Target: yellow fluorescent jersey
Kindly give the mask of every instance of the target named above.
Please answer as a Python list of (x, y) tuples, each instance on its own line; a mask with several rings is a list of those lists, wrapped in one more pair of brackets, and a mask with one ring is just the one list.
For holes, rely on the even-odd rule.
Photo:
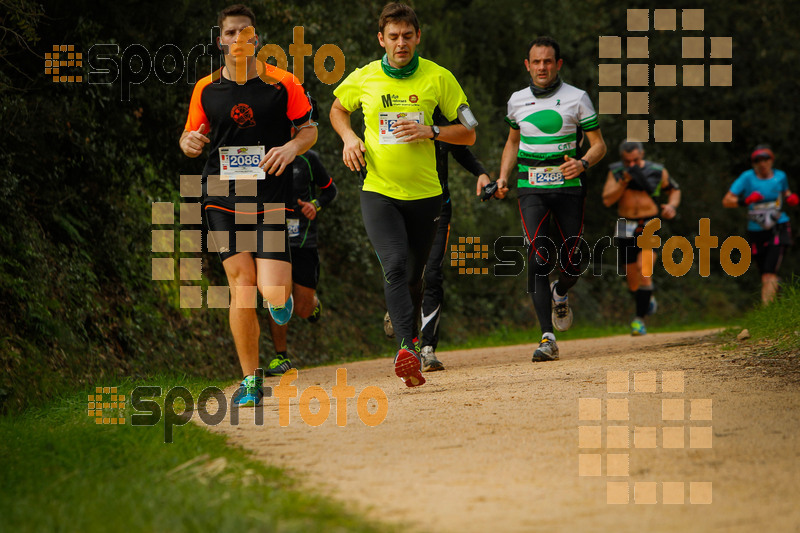
[(380, 59), (352, 72), (333, 92), (345, 109), (351, 112), (361, 107), (364, 115), (367, 173), (363, 186), (364, 191), (375, 192), (398, 200), (414, 200), (433, 197), (443, 193), (436, 171), (434, 142), (430, 139), (409, 143), (398, 143), (392, 134), (394, 122), (401, 119), (415, 120), (426, 125), (433, 125), (433, 110), (438, 106), (449, 121), (457, 119), (457, 110), (463, 104), (467, 104), (467, 98), (454, 76), (447, 70), (431, 61), (420, 57), (417, 72), (405, 79), (391, 78), (383, 72)]

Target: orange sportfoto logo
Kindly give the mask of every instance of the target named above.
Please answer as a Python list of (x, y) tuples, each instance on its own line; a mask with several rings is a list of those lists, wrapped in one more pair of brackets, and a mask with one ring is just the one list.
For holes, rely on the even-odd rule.
[(252, 108), (246, 104), (241, 103), (234, 106), (231, 111), (231, 117), (237, 124), (239, 128), (243, 129), (255, 126), (254, 115)]

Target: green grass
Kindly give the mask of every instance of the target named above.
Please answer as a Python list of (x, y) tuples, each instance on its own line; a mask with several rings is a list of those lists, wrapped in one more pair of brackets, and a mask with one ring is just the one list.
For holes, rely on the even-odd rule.
[[(19, 415), (0, 418), (0, 454), (3, 458), (3, 482), (0, 488), (0, 531), (106, 531), (123, 527), (127, 531), (230, 531), (239, 533), (249, 531), (373, 531), (386, 529), (344, 512), (336, 503), (318, 496), (302, 492), (295, 482), (281, 471), (250, 458), (244, 450), (227, 445), (225, 439), (191, 423), (175, 429), (173, 444), (164, 444), (164, 422), (152, 427), (132, 426), (128, 412), (126, 425), (96, 425), (87, 413), (87, 397), (91, 390), (60, 397), (46, 407), (30, 409)], [(105, 383), (96, 385), (118, 385), (130, 402), (130, 391), (137, 385), (161, 385), (165, 390), (178, 385), (186, 386), (196, 399), (203, 387), (229, 384), (177, 377), (160, 376), (143, 383)], [(174, 469), (192, 460), (196, 462), (178, 472)]]
[(800, 277), (795, 277), (792, 281), (781, 286), (780, 294), (767, 306), (758, 306), (747, 313), (741, 320), (737, 321), (742, 327), (729, 328), (725, 334), (729, 341), (733, 341), (742, 328), (748, 328), (752, 339), (747, 342), (760, 341), (768, 342), (773, 345), (767, 353), (774, 356), (786, 354), (791, 352), (800, 353)]

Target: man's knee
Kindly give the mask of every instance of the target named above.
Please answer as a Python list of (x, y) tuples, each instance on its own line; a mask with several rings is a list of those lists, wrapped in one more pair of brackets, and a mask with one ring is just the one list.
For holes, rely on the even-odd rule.
[(395, 283), (402, 283), (406, 281), (407, 269), (406, 258), (399, 254), (396, 255), (381, 257), (381, 265), (386, 279), (390, 284)]
[(254, 268), (248, 268), (228, 267), (226, 271), (229, 287), (233, 288), (242, 287), (256, 287), (256, 274)]

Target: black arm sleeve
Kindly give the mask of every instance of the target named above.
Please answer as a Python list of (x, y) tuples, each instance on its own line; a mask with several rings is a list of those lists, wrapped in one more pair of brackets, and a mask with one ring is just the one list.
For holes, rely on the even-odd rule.
[(489, 174), (476, 157), (466, 145), (449, 145), (448, 147), (456, 161), (464, 168), (475, 176), (479, 176), (482, 174)]
[(317, 199), (320, 207), (323, 208), (330, 204), (334, 200), (337, 195), (338, 191), (332, 178), (328, 173), (318, 157), (307, 152), (312, 171), (314, 184), (319, 188), (319, 192)]

